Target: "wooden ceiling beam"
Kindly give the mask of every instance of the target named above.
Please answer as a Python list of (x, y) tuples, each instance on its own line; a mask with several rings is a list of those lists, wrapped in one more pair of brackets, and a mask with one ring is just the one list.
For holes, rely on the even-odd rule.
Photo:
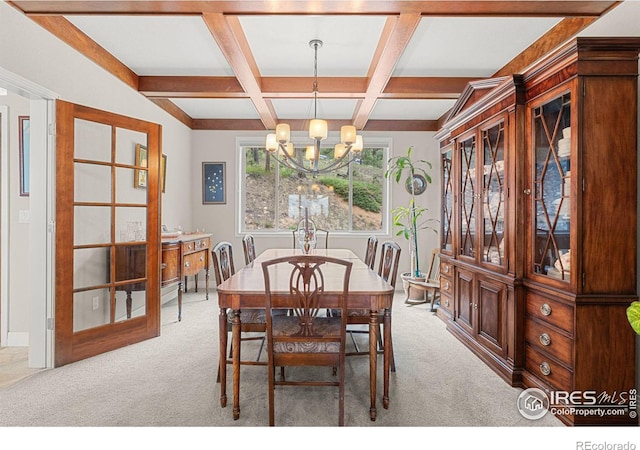
[(493, 77), (505, 76), (516, 73), (522, 73), (527, 67), (552, 50), (576, 35), (585, 28), (593, 23), (598, 18), (566, 18), (561, 21), (533, 43), (493, 75)]
[(32, 20), (67, 44), (134, 89), (138, 90), (138, 76), (124, 64), (108, 52), (65, 18), (61, 16), (52, 16), (39, 15), (35, 16), (29, 16)]
[(560, 1), (548, 0), (526, 1), (517, 0), (505, 1), (432, 0), (420, 1), (390, 0), (371, 0), (363, 1), (341, 0), (319, 1), (297, 0), (276, 1), (268, 0), (256, 1), (252, 0), (234, 1), (116, 0), (59, 1), (56, 0), (17, 0), (10, 2), (27, 14), (193, 14), (198, 15), (204, 13), (236, 15), (277, 14), (331, 14), (350, 15), (354, 14), (381, 15), (417, 14), (447, 16), (528, 16), (597, 17), (613, 5), (616, 1), (584, 1), (564, 0)]
[(183, 97), (206, 98), (245, 97), (247, 96), (243, 88), (235, 77), (193, 76), (139, 76), (138, 90), (145, 95), (149, 97)]
[[(245, 98), (249, 97), (235, 77), (195, 76), (138, 76), (138, 91), (149, 97), (203, 98)], [(468, 82), (477, 80), (477, 78), (457, 77), (397, 77), (390, 78), (379, 98), (448, 99), (456, 99)], [(313, 98), (311, 87), (313, 83), (313, 77), (262, 77), (261, 82), (261, 93), (264, 98)], [(317, 82), (321, 87), (318, 98), (364, 98), (367, 90), (367, 77), (320, 77)]]
[(240, 24), (237, 17), (226, 17), (221, 14), (204, 13), (202, 17), (204, 21), (235, 74), (240, 84), (253, 103), (266, 129), (275, 129), (277, 121), (275, 111), (271, 102), (264, 99), (260, 87), (261, 82), (258, 68)]
[(369, 81), (365, 98), (359, 102), (353, 117), (353, 125), (358, 129), (363, 129), (372, 111), (379, 96), (384, 90), (398, 61), (419, 24), (421, 19), (421, 14), (403, 14), (387, 18), (380, 40), (371, 63), (368, 75)]

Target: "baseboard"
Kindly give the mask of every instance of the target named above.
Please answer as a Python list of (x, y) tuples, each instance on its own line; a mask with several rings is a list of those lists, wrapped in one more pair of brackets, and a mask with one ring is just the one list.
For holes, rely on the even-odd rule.
[(8, 332), (7, 339), (7, 347), (29, 347), (29, 332)]

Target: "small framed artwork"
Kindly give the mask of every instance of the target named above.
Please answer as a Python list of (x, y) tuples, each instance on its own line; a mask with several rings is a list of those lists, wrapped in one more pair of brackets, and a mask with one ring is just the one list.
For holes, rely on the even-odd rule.
[[(140, 144), (136, 144), (135, 153), (135, 165), (141, 167), (148, 167), (148, 152), (146, 147)], [(134, 188), (147, 188), (147, 170), (134, 169)]]
[(19, 152), (20, 174), (20, 196), (29, 196), (30, 174), (29, 168), (30, 162), (30, 116), (18, 116), (19, 126)]
[(161, 186), (161, 190), (164, 194), (165, 190), (166, 182), (166, 169), (167, 157), (164, 153), (162, 156), (161, 163), (161, 173), (160, 177)]
[(226, 162), (203, 162), (202, 164), (203, 204), (226, 204), (225, 174)]

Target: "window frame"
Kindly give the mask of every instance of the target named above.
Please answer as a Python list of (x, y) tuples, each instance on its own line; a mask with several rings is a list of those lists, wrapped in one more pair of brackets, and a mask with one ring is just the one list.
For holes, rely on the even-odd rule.
[[(236, 193), (236, 205), (235, 223), (236, 237), (242, 236), (248, 232), (256, 236), (265, 236), (290, 237), (291, 230), (287, 229), (271, 230), (244, 230), (244, 216), (246, 200), (246, 193), (243, 182), (245, 174), (245, 147), (259, 147), (264, 148), (264, 139), (255, 137), (237, 137), (236, 142)], [(363, 236), (374, 235), (388, 235), (390, 228), (390, 216), (391, 180), (383, 177), (382, 196), (382, 228), (378, 230), (351, 230), (353, 223), (351, 214), (349, 218), (349, 230), (330, 230), (333, 236), (348, 236), (359, 235)], [(378, 138), (365, 138), (365, 148), (384, 148), (383, 161), (387, 161), (383, 166), (383, 174), (387, 169), (389, 159), (393, 153), (391, 138)], [(323, 146), (332, 147), (339, 142), (339, 136), (330, 136), (323, 142)], [(309, 137), (305, 134), (299, 134), (292, 133), (292, 140), (300, 142)], [(350, 170), (349, 182), (352, 189), (353, 178)], [(278, 182), (280, 177), (276, 176), (276, 193), (279, 187)], [(351, 195), (348, 202), (351, 210), (353, 200)], [(280, 171), (281, 164), (276, 161), (275, 163)]]

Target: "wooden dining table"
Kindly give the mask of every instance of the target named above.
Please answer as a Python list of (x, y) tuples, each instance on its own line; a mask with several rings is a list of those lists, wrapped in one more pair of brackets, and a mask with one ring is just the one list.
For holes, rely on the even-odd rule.
[[(377, 416), (376, 400), (377, 388), (377, 354), (378, 313), (383, 310), (384, 349), (383, 396), (382, 402), (385, 409), (389, 407), (389, 383), (390, 339), (390, 312), (394, 291), (393, 287), (372, 270), (353, 252), (347, 249), (314, 249), (311, 254), (326, 256), (348, 260), (353, 263), (350, 281), (347, 309), (370, 309), (369, 336), (370, 418), (373, 422)], [(227, 310), (231, 313), (232, 332), (233, 418), (237, 420), (240, 415), (240, 370), (241, 330), (240, 311), (244, 309), (265, 309), (265, 290), (261, 262), (289, 255), (300, 255), (301, 251), (297, 249), (276, 248), (264, 251), (250, 264), (241, 269), (217, 287), (220, 314), (219, 318), (220, 354), (225, 355), (227, 347)], [(272, 300), (284, 308), (290, 307), (291, 296), (289, 294), (289, 274), (283, 272), (282, 276), (275, 276), (272, 288)], [(222, 407), (227, 405), (226, 382), (226, 366), (225, 359), (221, 357), (220, 376), (220, 402)], [(325, 293), (341, 292), (341, 280), (337, 279), (333, 283), (330, 276), (325, 276), (326, 283)]]

